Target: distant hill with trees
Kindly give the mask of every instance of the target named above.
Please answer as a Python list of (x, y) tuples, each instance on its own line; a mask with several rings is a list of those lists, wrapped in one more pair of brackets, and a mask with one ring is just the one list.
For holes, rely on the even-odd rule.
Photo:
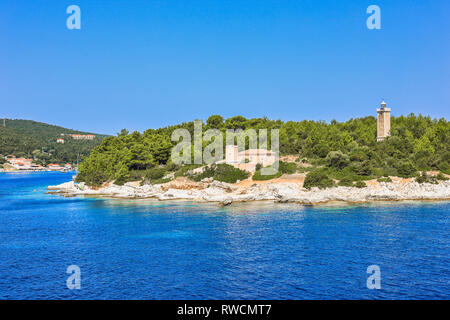
[[(6, 127), (3, 126), (3, 118), (0, 121), (0, 155), (4, 156), (12, 154), (18, 157), (24, 157), (33, 158), (36, 163), (45, 165), (49, 163), (57, 163), (61, 164), (66, 163), (76, 164), (78, 156), (80, 161), (87, 156), (94, 147), (100, 144), (107, 135), (94, 134), (95, 138), (91, 140), (75, 140), (69, 135), (74, 134), (86, 135), (90, 133), (80, 131), (30, 120), (8, 119), (5, 120)], [(57, 139), (64, 139), (64, 143), (57, 143)]]

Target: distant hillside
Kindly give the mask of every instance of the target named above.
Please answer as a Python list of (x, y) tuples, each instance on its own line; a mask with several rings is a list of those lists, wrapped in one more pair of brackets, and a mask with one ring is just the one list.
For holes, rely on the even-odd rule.
[[(108, 137), (105, 135), (100, 135), (93, 133), (84, 132), (65, 128), (58, 126), (30, 120), (26, 120), (16, 119), (12, 120), (10, 119), (6, 119), (6, 129), (13, 129), (23, 134), (36, 136), (45, 139), (54, 139), (59, 138), (61, 133), (66, 134), (93, 134), (102, 138)], [(0, 119), (0, 124), (3, 128), (3, 119)]]
[[(24, 156), (34, 158), (37, 163), (46, 164), (51, 162), (62, 163), (76, 163), (78, 155), (81, 157), (89, 155), (90, 150), (101, 143), (101, 142), (107, 135), (94, 134), (95, 138), (92, 140), (75, 140), (69, 135), (74, 134), (85, 135), (89, 133), (29, 120), (18, 120), (6, 119), (6, 127), (3, 126), (3, 118), (0, 121), (0, 155), (5, 155), (12, 154), (16, 156)], [(58, 138), (64, 139), (64, 143), (57, 143)]]

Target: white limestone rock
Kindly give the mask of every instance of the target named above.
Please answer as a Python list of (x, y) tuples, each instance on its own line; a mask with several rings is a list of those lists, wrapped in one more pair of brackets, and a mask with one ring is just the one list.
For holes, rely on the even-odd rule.
[(405, 182), (379, 183), (377, 187), (369, 186), (365, 188), (345, 187), (337, 187), (325, 189), (314, 188), (307, 190), (294, 183), (255, 184), (245, 188), (223, 182), (213, 181), (209, 184), (192, 186), (188, 185), (176, 189), (161, 185), (148, 185), (126, 184), (122, 186), (110, 184), (102, 188), (91, 188), (82, 183), (75, 183), (71, 181), (55, 186), (49, 186), (48, 190), (55, 190), (70, 195), (103, 195), (120, 198), (156, 198), (161, 200), (182, 199), (186, 200), (216, 202), (226, 205), (232, 202), (270, 200), (278, 202), (294, 202), (306, 204), (324, 203), (330, 201), (361, 202), (379, 200), (417, 200), (450, 199), (450, 181), (442, 181), (438, 184), (421, 184), (414, 182)]

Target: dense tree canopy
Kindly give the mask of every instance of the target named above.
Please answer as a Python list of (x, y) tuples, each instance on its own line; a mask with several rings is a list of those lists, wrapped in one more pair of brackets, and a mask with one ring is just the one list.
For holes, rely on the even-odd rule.
[[(411, 176), (419, 170), (438, 170), (450, 174), (450, 125), (444, 118), (439, 120), (411, 114), (407, 116), (391, 117), (391, 136), (382, 142), (376, 142), (376, 118), (372, 116), (349, 120), (345, 122), (301, 121), (301, 122), (274, 120), (263, 118), (247, 119), (241, 116), (237, 116), (224, 120), (221, 116), (215, 115), (210, 117), (203, 126), (203, 131), (213, 127), (224, 132), (228, 129), (269, 129), (279, 129), (280, 147), (281, 155), (295, 155), (318, 167), (323, 167), (338, 176), (345, 174), (353, 179), (386, 176), (390, 175)], [(77, 180), (99, 185), (105, 181), (119, 178), (125, 179), (131, 171), (145, 171), (157, 166), (170, 164), (170, 152), (175, 143), (171, 141), (171, 135), (174, 130), (180, 128), (187, 129), (193, 137), (194, 122), (187, 122), (179, 125), (156, 129), (149, 129), (143, 133), (135, 132), (129, 134), (125, 131), (115, 137), (110, 137), (92, 151), (90, 156), (81, 164)]]

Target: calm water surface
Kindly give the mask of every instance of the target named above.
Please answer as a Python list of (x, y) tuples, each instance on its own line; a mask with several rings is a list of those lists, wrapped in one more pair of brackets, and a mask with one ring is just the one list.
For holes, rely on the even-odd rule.
[[(124, 200), (85, 198), (67, 198), (45, 194), (46, 186), (71, 180), (71, 174), (55, 173), (34, 173), (30, 174), (0, 174), (0, 299), (398, 299), (450, 299), (450, 271), (449, 202), (378, 204), (359, 206), (335, 206), (311, 207), (295, 205), (246, 204), (220, 208), (213, 204), (195, 204), (184, 202), (160, 202), (152, 200)], [(81, 269), (81, 290), (69, 290), (66, 286), (66, 267), (77, 264)], [(367, 267), (374, 264), (381, 268), (381, 290), (370, 290), (366, 288)]]

